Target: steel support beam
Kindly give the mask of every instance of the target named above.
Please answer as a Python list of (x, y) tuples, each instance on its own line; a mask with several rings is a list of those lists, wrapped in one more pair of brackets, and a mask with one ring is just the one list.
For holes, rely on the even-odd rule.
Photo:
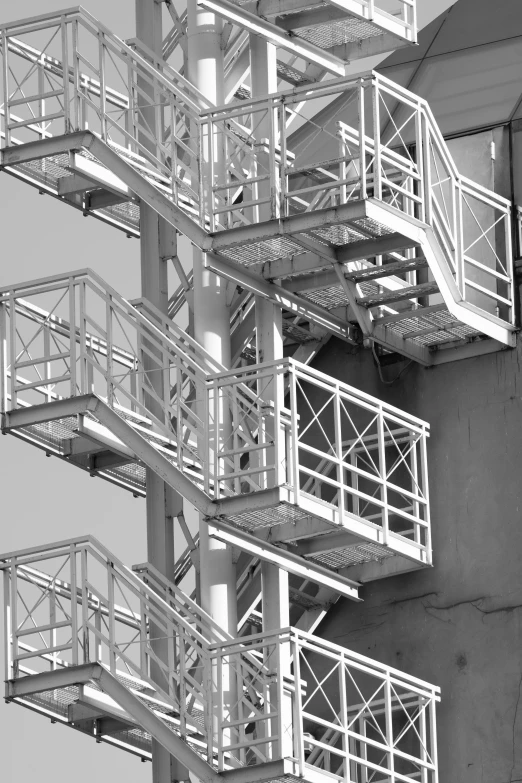
[(208, 254), (206, 263), (213, 271), (260, 296), (270, 300), (283, 309), (306, 318), (319, 326), (331, 332), (336, 336), (353, 344), (357, 343), (355, 331), (350, 324), (335, 316), (330, 315), (327, 310), (305, 300), (277, 285), (266, 281), (262, 276), (253, 273), (248, 269), (219, 256)]
[(231, 545), (244, 550), (261, 559), (302, 578), (327, 587), (348, 598), (355, 601), (360, 601), (358, 593), (359, 584), (351, 580), (340, 577), (334, 572), (314, 563), (309, 563), (289, 551), (281, 549), (267, 542), (255, 539), (250, 535), (228, 525), (220, 520), (214, 519), (208, 521), (210, 535)]
[(225, 0), (197, 0), (199, 5), (221, 16), (231, 22), (239, 25), (251, 33), (262, 36), (270, 43), (283, 48), (295, 55), (322, 67), (338, 76), (345, 76), (346, 68), (345, 62), (303, 39), (288, 33), (277, 26), (245, 10), (240, 6)]

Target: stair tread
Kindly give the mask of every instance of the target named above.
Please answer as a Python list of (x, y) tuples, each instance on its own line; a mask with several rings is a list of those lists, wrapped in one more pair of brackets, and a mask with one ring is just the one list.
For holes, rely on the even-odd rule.
[(346, 278), (356, 283), (385, 277), (412, 271), (423, 269), (428, 267), (428, 263), (423, 255), (410, 259), (405, 259), (393, 262), (380, 266), (374, 266), (346, 274)]
[(357, 303), (366, 307), (371, 307), (400, 301), (405, 299), (416, 298), (429, 295), (439, 291), (438, 285), (433, 281), (415, 286), (407, 286), (398, 290), (381, 294), (375, 294), (357, 299)]

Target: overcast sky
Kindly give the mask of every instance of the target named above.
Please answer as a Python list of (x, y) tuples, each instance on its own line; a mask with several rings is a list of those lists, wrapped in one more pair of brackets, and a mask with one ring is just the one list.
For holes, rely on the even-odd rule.
[[(0, 438), (0, 477), (2, 496), (2, 514), (0, 526), (0, 553), (89, 533), (97, 537), (122, 560), (130, 565), (145, 560), (145, 503), (99, 479), (91, 479), (84, 473), (56, 459), (46, 459), (43, 453), (12, 437)], [(4, 174), (0, 176), (0, 216), (1, 246), (0, 286), (90, 266), (128, 299), (139, 295), (139, 243), (93, 219), (86, 219), (78, 212)], [(57, 725), (27, 710), (0, 702), (0, 780), (4, 783), (89, 783), (93, 780), (140, 783), (151, 780), (151, 764), (141, 764), (135, 757), (103, 745), (98, 745), (78, 733)], [(84, 7), (122, 38), (134, 37), (134, 0), (84, 0)], [(60, 7), (60, 0), (4, 0), (0, 4), (0, 22), (53, 11)], [(454, 0), (418, 0), (420, 26), (425, 25), (452, 4)]]

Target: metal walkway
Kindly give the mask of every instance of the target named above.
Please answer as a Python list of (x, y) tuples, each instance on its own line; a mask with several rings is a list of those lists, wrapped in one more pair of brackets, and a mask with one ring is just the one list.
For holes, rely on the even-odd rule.
[[(246, 289), (279, 303), (288, 313), (350, 342), (365, 338), (426, 365), (515, 344), (510, 203), (459, 174), (426, 102), (374, 72), (352, 80), (336, 79), (218, 108), (210, 106), (180, 74), (162, 62), (152, 65), (143, 51), (127, 46), (82, 10), (3, 26), (8, 93), (4, 102), (2, 169), (135, 236), (139, 231), (139, 203), (144, 201), (206, 253), (208, 267)], [(325, 100), (343, 108), (335, 129), (321, 120)], [(96, 45), (100, 67), (94, 68), (85, 54)], [(308, 130), (316, 125), (321, 144), (311, 144)], [(151, 134), (151, 111), (162, 133)], [(307, 135), (303, 135), (302, 115), (309, 118)], [(215, 5), (239, 8), (224, 1)]]
[[(151, 739), (156, 739), (204, 781), (258, 781), (273, 779), (320, 781), (370, 778), (436, 781), (435, 705), (440, 698), (438, 688), (294, 628), (235, 639), (229, 638), (189, 597), (149, 566), (140, 566), (140, 577), (90, 536), (3, 555), (0, 562), (5, 578), (7, 678), (7, 698), (67, 726), (146, 759), (151, 757)], [(220, 669), (227, 669), (230, 690), (208, 688), (208, 683)], [(285, 658), (292, 660), (292, 676), (283, 676)], [(154, 681), (150, 675), (151, 667), (157, 669)]]

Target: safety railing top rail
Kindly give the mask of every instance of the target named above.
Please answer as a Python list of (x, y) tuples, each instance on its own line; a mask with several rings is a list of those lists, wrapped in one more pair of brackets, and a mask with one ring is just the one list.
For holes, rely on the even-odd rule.
[(290, 357), (283, 359), (224, 371), (216, 374), (211, 374), (207, 377), (208, 383), (221, 386), (237, 383), (251, 383), (260, 373), (268, 375), (298, 372), (304, 377), (308, 376), (322, 385), (326, 390), (338, 389), (349, 394), (363, 406), (376, 410), (378, 408), (403, 423), (410, 425), (420, 432), (428, 434), (430, 427), (429, 423), (415, 416), (388, 403), (370, 395), (357, 388), (336, 379), (309, 366), (297, 361)]
[[(211, 440), (215, 460), (214, 491), (216, 497), (246, 493), (275, 486), (287, 487), (289, 501), (320, 517), (329, 514), (337, 522), (383, 544), (398, 547), (414, 559), (431, 563), (431, 543), (427, 462), (427, 440), (430, 425), (419, 419), (290, 358), (229, 371), (208, 377), (207, 383), (214, 392), (210, 418), (217, 416), (222, 400), (232, 400), (230, 432)], [(259, 401), (256, 405), (242, 399), (240, 388), (258, 389)], [(250, 440), (242, 433), (255, 429), (258, 434), (257, 440)], [(251, 459), (242, 462), (247, 453)]]
[[(2, 41), (29, 32), (35, 32), (57, 25), (62, 25), (75, 20), (81, 20), (90, 26), (93, 31), (102, 35), (106, 40), (111, 42), (125, 55), (136, 62), (143, 71), (159, 81), (168, 91), (172, 92), (180, 99), (196, 114), (201, 106), (209, 106), (209, 100), (189, 81), (140, 41), (135, 43), (131, 46), (121, 39), (82, 6), (75, 6), (55, 12), (48, 13), (0, 24), (0, 30), (2, 34)], [(168, 74), (169, 78), (164, 77), (158, 71), (158, 66)], [(142, 52), (144, 57), (135, 51), (137, 47)]]
[[(423, 770), (428, 783), (436, 782), (435, 704), (440, 700), (439, 688), (378, 661), (291, 627), (245, 637), (216, 639), (214, 624), (199, 607), (160, 577), (157, 585), (148, 585), (89, 535), (0, 555), (0, 570), (4, 570), (7, 680), (15, 680), (38, 671), (47, 672), (85, 662), (100, 662), (152, 709), (172, 705), (165, 720), (218, 770), (287, 757), (295, 759), (303, 776), (307, 764), (343, 778), (340, 770), (346, 763), (387, 773), (395, 768), (397, 779), (409, 783)], [(222, 677), (211, 677), (214, 668), (230, 678), (230, 691)], [(332, 752), (327, 762), (316, 756), (325, 746)], [(305, 732), (315, 752), (304, 751)], [(32, 578), (36, 568), (43, 574), (40, 580)], [(143, 688), (148, 683), (155, 695)], [(150, 666), (157, 667), (153, 679)]]
[[(149, 661), (145, 659), (138, 645), (133, 656), (124, 654), (135, 642), (126, 637), (120, 650), (114, 623), (119, 623), (146, 636), (141, 643), (150, 645), (155, 642), (151, 628), (158, 622), (170, 624), (177, 636), (202, 654), (210, 656), (213, 644), (230, 643), (234, 640), (196, 603), (173, 583), (166, 579), (150, 565), (146, 564), (147, 578), (143, 578), (125, 565), (93, 536), (89, 535), (69, 539), (47, 545), (32, 547), (0, 555), (0, 570), (16, 582), (20, 580), (40, 588), (43, 599), (57, 589), (61, 597), (70, 599), (71, 605), (67, 618), (72, 637), (62, 646), (71, 653), (68, 665), (90, 662), (89, 650), (81, 638), (88, 632), (91, 614), (97, 612), (107, 619), (107, 638), (98, 631), (99, 641), (108, 648), (99, 662), (110, 663), (112, 672), (116, 674), (118, 657), (126, 670), (145, 680), (150, 681)], [(40, 600), (32, 611), (26, 606), (27, 615), (23, 620), (15, 611), (6, 619), (12, 622), (9, 632), (12, 639), (30, 636), (38, 637), (42, 643), (42, 650), (33, 650), (34, 655), (24, 654), (21, 660), (49, 655), (48, 646), (41, 636), (41, 629), (35, 614), (40, 605)], [(246, 653), (247, 658), (254, 671), (263, 672), (263, 663)], [(17, 676), (16, 655), (9, 655), (8, 662), (11, 667), (9, 679)], [(119, 583), (116, 591), (110, 581), (113, 577)], [(84, 558), (81, 564), (74, 561), (75, 555)], [(49, 564), (61, 560), (54, 571)], [(79, 615), (82, 611), (84, 627), (82, 631)], [(50, 573), (41, 572), (46, 562)], [(119, 595), (120, 605), (115, 603), (115, 595)], [(92, 562), (89, 571), (86, 564)]]
[[(152, 303), (145, 299), (133, 300), (133, 304), (126, 300), (113, 288), (92, 270), (86, 268), (66, 274), (60, 274), (0, 287), (0, 304), (9, 304), (13, 301), (21, 312), (25, 308), (36, 316), (39, 309), (26, 300), (33, 296), (44, 296), (48, 292), (66, 290), (72, 285), (89, 280), (107, 297), (123, 309), (150, 331), (150, 338), (165, 339), (173, 343), (172, 348), (186, 364), (202, 375), (226, 370), (199, 343), (173, 321), (158, 310)], [(58, 324), (67, 331), (71, 325), (61, 317)], [(52, 322), (52, 314), (40, 309), (40, 315)], [(119, 349), (125, 354), (123, 346)], [(80, 336), (77, 328), (76, 337)]]

